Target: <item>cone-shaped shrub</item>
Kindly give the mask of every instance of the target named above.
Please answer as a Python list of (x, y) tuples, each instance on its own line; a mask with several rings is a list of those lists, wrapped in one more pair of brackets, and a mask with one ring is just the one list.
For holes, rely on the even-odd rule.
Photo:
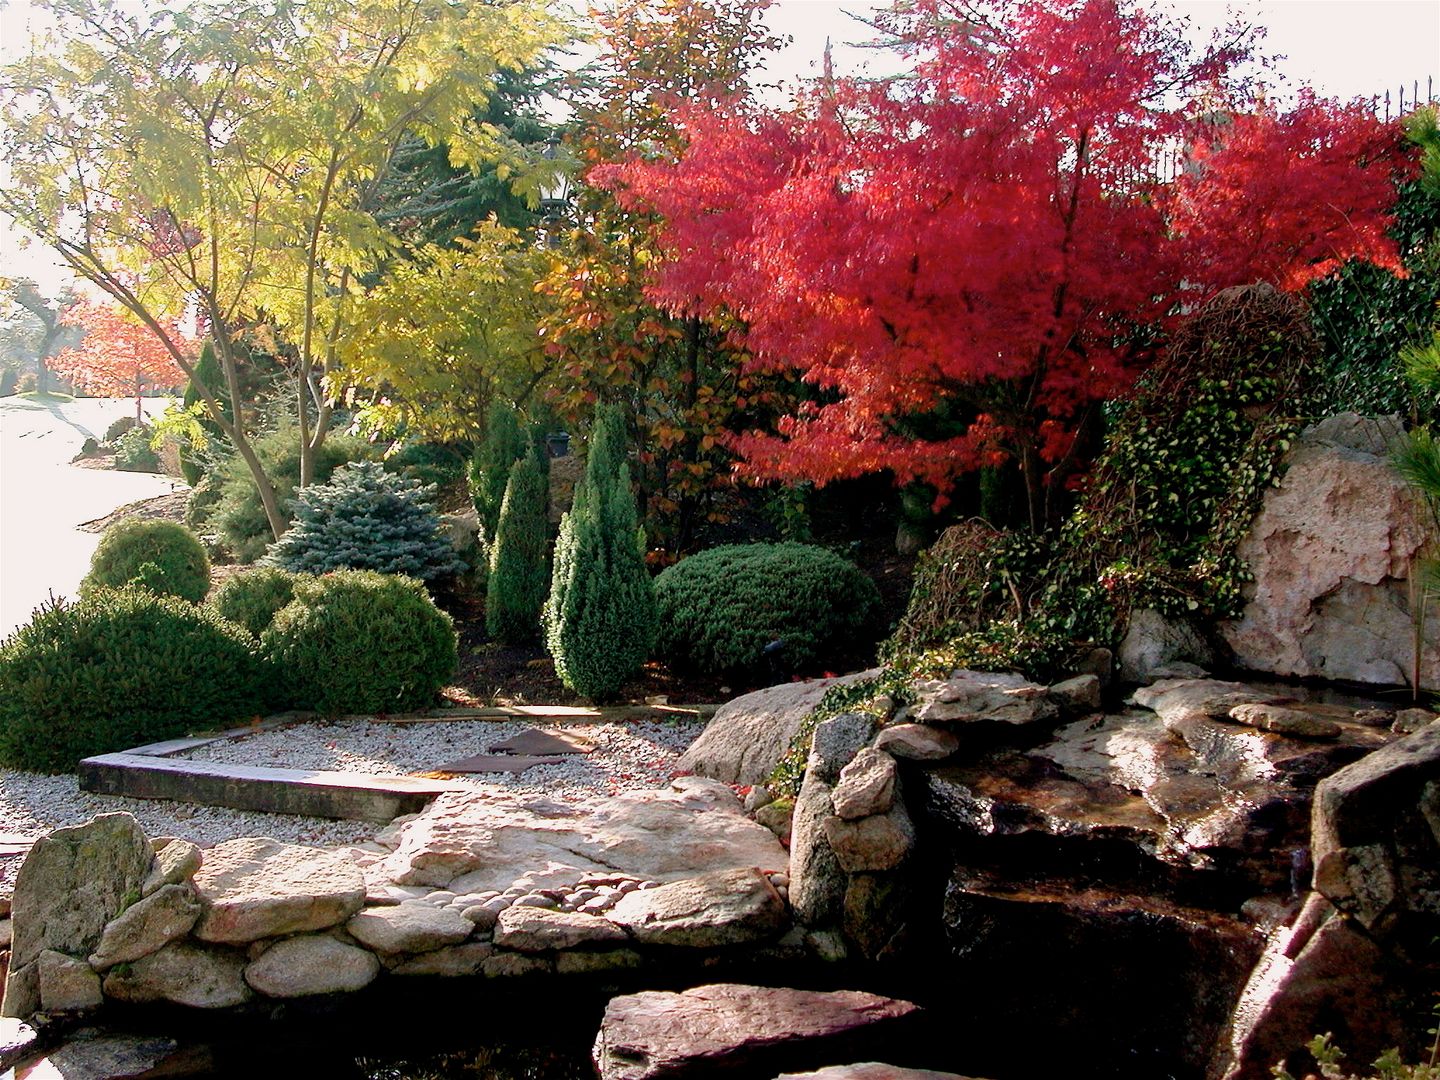
[(462, 571), (463, 566), (443, 532), (431, 502), (434, 489), (389, 473), (377, 462), (355, 462), (337, 471), (328, 483), (304, 489), (295, 499), (295, 523), (270, 548), (263, 562), (296, 573), (323, 573), (340, 569), (366, 569), (429, 581)]
[(562, 523), (551, 592), (546, 611), (547, 645), (564, 685), (595, 701), (612, 697), (649, 657), (657, 635), (656, 603), (651, 579), (645, 566), (628, 466), (618, 465), (624, 449), (617, 416), (601, 414), (585, 472), (577, 489), (575, 504)]
[(98, 587), (119, 588), (132, 583), (140, 584), (157, 594), (172, 595), (197, 603), (205, 598), (210, 585), (210, 564), (202, 545), (190, 530), (175, 522), (151, 519), (128, 518), (106, 530), (92, 557), (90, 571), (81, 586), (82, 593)]
[(527, 440), (521, 429), (514, 410), (504, 402), (495, 402), (487, 414), (485, 435), (470, 464), (470, 490), (486, 544), (491, 543), (495, 537), (505, 493), (513, 463), (526, 455)]
[(486, 624), (491, 638), (512, 645), (534, 640), (539, 633), (541, 612), (549, 582), (546, 563), (547, 530), (545, 482), (534, 450), (512, 465), (492, 548), (486, 600)]
[(261, 637), (261, 652), (282, 675), (289, 705), (333, 714), (409, 711), (429, 707), (457, 667), (457, 642), (451, 618), (435, 606), (421, 583), (412, 579), (368, 571), (339, 571), (318, 577), (302, 577), (294, 581), (294, 600), (278, 613)]
[(77, 603), (51, 602), (41, 607), (29, 622), (0, 645), (0, 762), (13, 767), (48, 772), (71, 771), (80, 759), (210, 728), (223, 728), (257, 712), (262, 669), (252, 640), (241, 628), (185, 600), (132, 585), (122, 590), (94, 587)]

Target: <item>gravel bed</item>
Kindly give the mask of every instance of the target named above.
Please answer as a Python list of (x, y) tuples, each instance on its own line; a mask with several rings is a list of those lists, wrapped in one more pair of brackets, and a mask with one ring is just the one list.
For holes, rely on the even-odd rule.
[(577, 733), (595, 742), (596, 749), (587, 755), (576, 755), (561, 763), (535, 766), (522, 774), (497, 773), (457, 775), (455, 781), (481, 790), (580, 799), (664, 786), (672, 778), (679, 755), (703, 732), (706, 722), (698, 719), (568, 724), (479, 719), (407, 724), (379, 723), (366, 720), (312, 721), (216, 742), (186, 753), (183, 757), (221, 763), (399, 775), (432, 771), (449, 762), (487, 752), (490, 746), (528, 729)]

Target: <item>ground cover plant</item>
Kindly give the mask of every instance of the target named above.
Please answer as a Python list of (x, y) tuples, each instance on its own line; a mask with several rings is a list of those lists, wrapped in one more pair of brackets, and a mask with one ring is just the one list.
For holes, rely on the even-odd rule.
[(133, 586), (118, 590), (96, 586), (75, 603), (51, 601), (0, 646), (0, 760), (11, 767), (46, 772), (72, 771), (82, 757), (121, 750), (203, 729), (229, 726), (258, 712), (262, 668), (253, 642), (241, 628), (184, 599)]
[(177, 596), (194, 603), (203, 601), (210, 588), (210, 563), (196, 535), (182, 525), (169, 521), (131, 518), (117, 523), (105, 532), (92, 557), (90, 572), (82, 584), (82, 592), (100, 587), (117, 588), (133, 583), (140, 583), (153, 592)]
[(366, 570), (339, 570), (316, 577), (306, 576), (295, 579), (292, 601), (281, 609), (261, 635), (261, 652), (279, 678), (288, 706), (335, 714), (415, 711), (434, 705), (439, 690), (455, 671), (457, 659), (455, 630), (450, 616), (438, 609), (418, 580)]

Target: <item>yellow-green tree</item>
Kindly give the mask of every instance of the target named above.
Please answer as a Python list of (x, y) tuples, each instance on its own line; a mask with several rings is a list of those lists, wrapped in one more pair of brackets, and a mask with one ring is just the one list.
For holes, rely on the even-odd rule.
[[(247, 325), (271, 325), (295, 378), (302, 484), (310, 482), (338, 394), (347, 382), (340, 348), (358, 299), (402, 250), (398, 237), (378, 214), (382, 191), (399, 148), (416, 138), (445, 147), (456, 166), (500, 165), (523, 192), (533, 190), (541, 176), (520, 146), (474, 118), (503, 73), (533, 65), (567, 33), (541, 0), (460, 4), (444, 0), (225, 0), (173, 9), (87, 0), (42, 0), (55, 28), (25, 59), (0, 71), (0, 147), (10, 175), (0, 191), (0, 210), (58, 252), (71, 268), (135, 313), (167, 344), (214, 420), (253, 473), (272, 530), (278, 536), (287, 524), (272, 486), (242, 426), (235, 340)], [(213, 339), (222, 376), (217, 386), (197, 376), (191, 361), (165, 331), (165, 317), (196, 314)]]

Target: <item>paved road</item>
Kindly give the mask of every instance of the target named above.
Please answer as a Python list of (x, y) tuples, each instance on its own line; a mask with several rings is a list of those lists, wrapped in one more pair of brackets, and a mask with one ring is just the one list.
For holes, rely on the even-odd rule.
[[(80, 399), (66, 403), (42, 403), (12, 397), (0, 399), (0, 639), (28, 620), (32, 611), (51, 594), (74, 597), (99, 536), (75, 528), (127, 503), (171, 492), (179, 483), (164, 476), (78, 468), (69, 464), (88, 435), (99, 439), (113, 420), (134, 411), (133, 399)], [(166, 399), (146, 399), (146, 414), (164, 411)]]

